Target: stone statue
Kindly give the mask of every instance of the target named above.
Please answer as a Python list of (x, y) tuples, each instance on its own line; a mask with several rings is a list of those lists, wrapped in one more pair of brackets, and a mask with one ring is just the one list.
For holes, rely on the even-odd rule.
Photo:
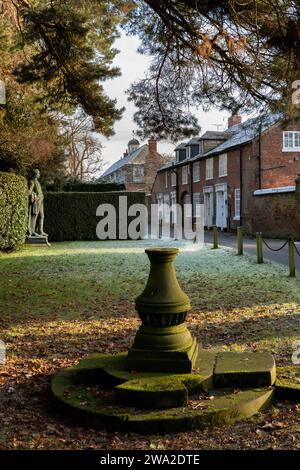
[(38, 180), (40, 176), (40, 173), (38, 169), (34, 169), (32, 173), (32, 177), (28, 180), (29, 203), (28, 220), (28, 233), (30, 237), (45, 237), (48, 235), (43, 231), (44, 217), (44, 196), (40, 182)]

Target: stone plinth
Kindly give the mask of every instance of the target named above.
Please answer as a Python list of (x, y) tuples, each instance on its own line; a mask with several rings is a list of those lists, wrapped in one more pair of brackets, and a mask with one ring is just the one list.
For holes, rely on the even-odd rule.
[(48, 235), (40, 235), (36, 236), (32, 235), (26, 237), (26, 244), (40, 246), (51, 246), (48, 240)]

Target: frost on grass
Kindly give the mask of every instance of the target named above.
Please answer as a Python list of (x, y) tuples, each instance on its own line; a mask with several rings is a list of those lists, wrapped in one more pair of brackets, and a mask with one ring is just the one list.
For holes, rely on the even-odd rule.
[[(149, 261), (143, 250), (147, 247), (157, 245), (158, 241), (123, 241), (55, 243), (49, 248), (27, 247), (19, 252), (0, 255), (0, 310), (0, 339), (5, 341), (7, 349), (7, 363), (2, 368), (0, 386), (8, 400), (1, 401), (3, 430), (0, 440), (1, 448), (81, 448), (94, 445), (95, 434), (87, 433), (87, 443), (82, 443), (82, 429), (75, 430), (55, 417), (50, 417), (46, 408), (49, 378), (59, 368), (71, 365), (88, 354), (95, 352), (112, 353), (127, 350), (130, 346), (140, 322), (134, 309), (134, 299), (144, 288), (149, 272)], [(286, 267), (268, 261), (262, 265), (257, 265), (255, 258), (250, 255), (236, 256), (234, 251), (226, 248), (212, 250), (210, 246), (200, 248), (194, 243), (165, 241), (158, 243), (163, 246), (179, 246), (180, 252), (176, 261), (177, 276), (182, 287), (192, 300), (192, 310), (188, 318), (189, 327), (205, 348), (220, 350), (252, 351), (267, 350), (275, 354), (277, 364), (291, 365), (292, 342), (300, 337), (299, 326), (300, 278), (288, 278)], [(126, 441), (128, 448), (147, 448), (147, 444), (129, 437), (110, 444), (105, 443), (98, 435), (95, 445), (121, 449)], [(204, 433), (194, 436), (200, 446), (215, 446), (218, 431), (214, 431), (214, 440)], [(183, 435), (178, 442), (170, 440), (170, 447), (189, 448), (189, 438)], [(240, 425), (234, 429), (241, 429), (242, 448), (249, 445), (243, 441), (246, 430)], [(46, 422), (54, 428), (53, 432), (41, 425)], [(250, 437), (250, 447), (257, 447), (257, 442)], [(15, 389), (13, 395), (6, 393), (9, 388)]]

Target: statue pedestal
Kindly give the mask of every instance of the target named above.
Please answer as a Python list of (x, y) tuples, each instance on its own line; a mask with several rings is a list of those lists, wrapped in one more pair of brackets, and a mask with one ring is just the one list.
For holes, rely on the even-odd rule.
[(26, 236), (26, 244), (38, 246), (51, 246), (48, 240), (48, 235), (43, 235), (45, 236), (39, 235), (40, 236), (35, 236), (31, 235), (33, 236)]

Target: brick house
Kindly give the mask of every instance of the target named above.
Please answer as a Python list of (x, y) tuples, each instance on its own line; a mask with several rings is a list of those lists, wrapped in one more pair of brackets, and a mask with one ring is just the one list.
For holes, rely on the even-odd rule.
[[(281, 115), (265, 115), (250, 119), (242, 123), (241, 117), (235, 114), (228, 119), (228, 130), (221, 132), (206, 132), (201, 136), (179, 145), (175, 148), (175, 161), (159, 169), (152, 190), (152, 201), (159, 204), (179, 202), (182, 206), (186, 203), (191, 203), (193, 219), (197, 214), (197, 205), (204, 203), (205, 227), (216, 225), (223, 230), (235, 229), (239, 225), (243, 225), (245, 231), (251, 234), (257, 231), (268, 232), (269, 237), (281, 235), (285, 232), (279, 229), (285, 223), (284, 210), (277, 209), (277, 222), (270, 227), (270, 195), (283, 195), (291, 192), (295, 198), (295, 179), (300, 169), (300, 125), (285, 121)], [(286, 211), (286, 198), (277, 198), (276, 208), (282, 199)], [(290, 227), (288, 231), (300, 235), (299, 229)], [(292, 218), (300, 218), (300, 212), (292, 212)], [(291, 202), (291, 207), (297, 207), (297, 203)]]
[(100, 178), (101, 181), (124, 183), (127, 191), (142, 191), (148, 193), (150, 192), (154, 182), (158, 168), (166, 161), (157, 151), (157, 143), (155, 139), (150, 139), (147, 144), (140, 146), (138, 139), (133, 139), (128, 142), (128, 148), (121, 158), (110, 166), (103, 174)]

